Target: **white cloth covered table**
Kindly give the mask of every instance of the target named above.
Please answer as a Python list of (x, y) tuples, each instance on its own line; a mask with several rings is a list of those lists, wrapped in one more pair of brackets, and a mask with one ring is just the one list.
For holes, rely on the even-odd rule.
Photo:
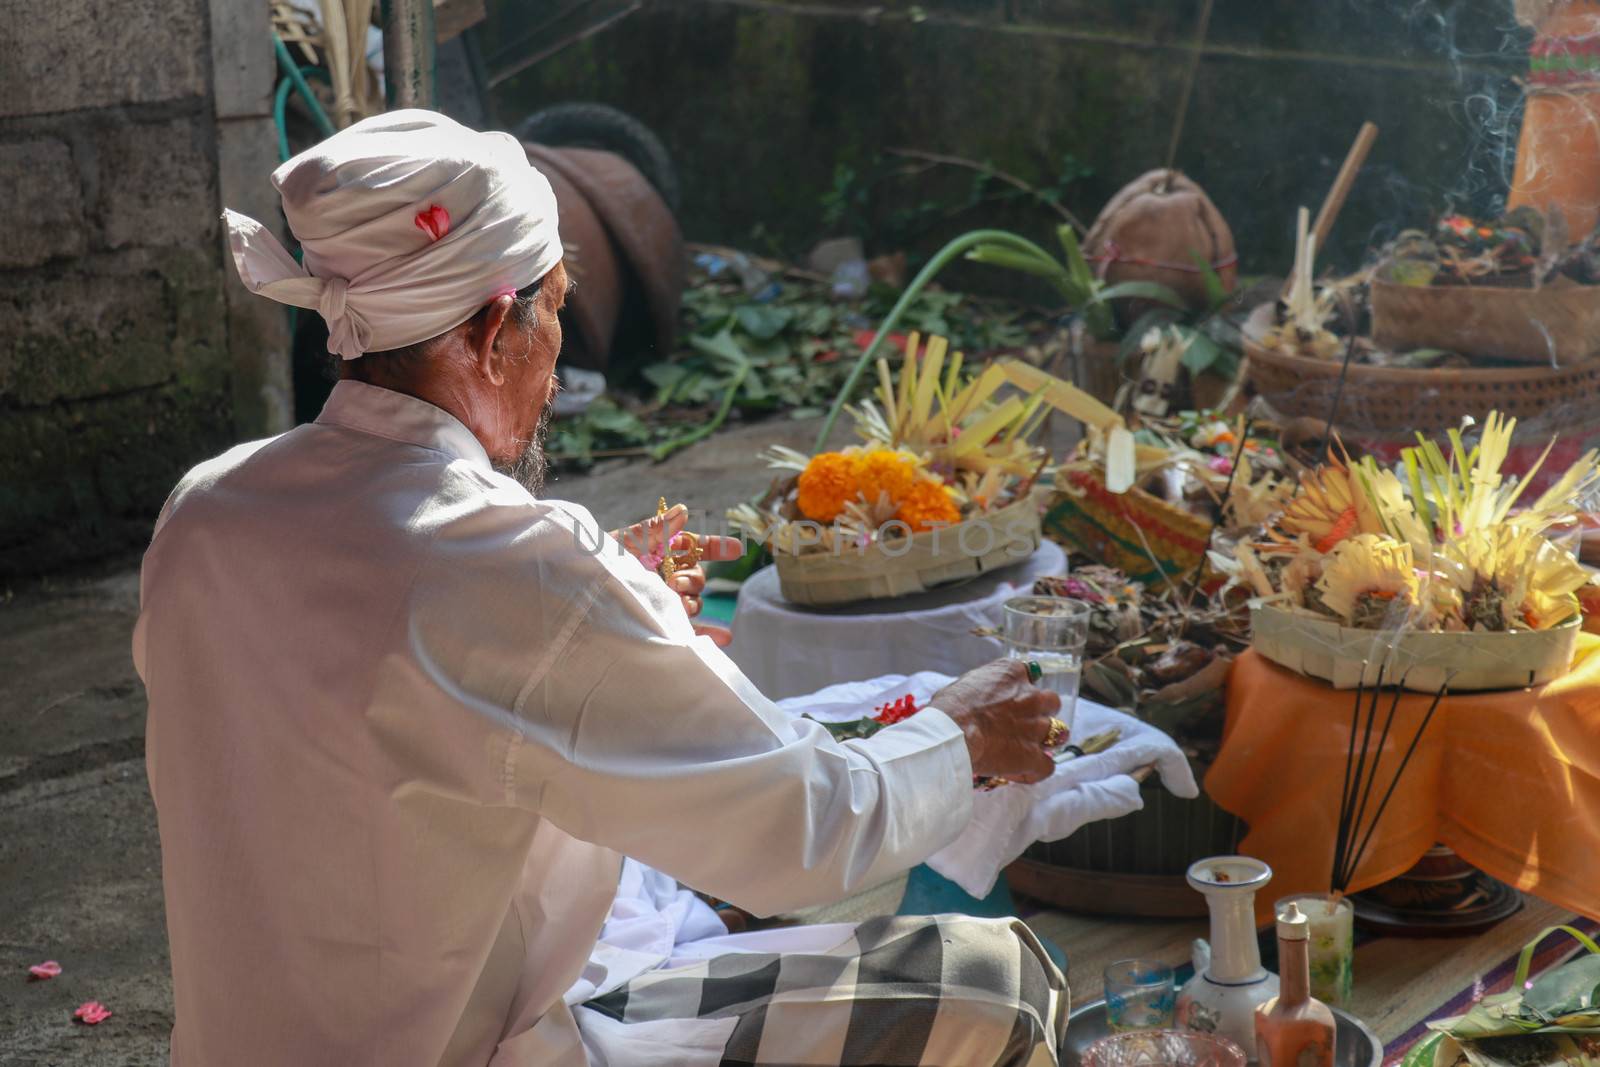
[(775, 566), (756, 571), (740, 588), (729, 655), (747, 677), (767, 696), (776, 699), (811, 693), (826, 685), (928, 670), (959, 674), (1005, 654), (1000, 640), (972, 634), (976, 627), (999, 625), (1002, 603), (1014, 596), (1027, 594), (1037, 576), (1065, 574), (1067, 565), (1063, 550), (1053, 542), (1044, 541), (1029, 559), (964, 582), (918, 595), (825, 608), (805, 608), (782, 599)]

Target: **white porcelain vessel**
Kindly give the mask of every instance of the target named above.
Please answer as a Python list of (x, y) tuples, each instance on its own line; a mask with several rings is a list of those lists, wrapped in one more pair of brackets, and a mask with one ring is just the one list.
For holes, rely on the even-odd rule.
[(1241, 855), (1208, 858), (1190, 865), (1186, 881), (1206, 897), (1210, 918), (1210, 941), (1198, 940), (1194, 943), (1195, 974), (1180, 991), (1175, 1011), (1178, 1027), (1221, 1035), (1238, 1043), (1252, 1063), (1256, 1060), (1254, 1008), (1278, 994), (1279, 978), (1262, 967), (1254, 913), (1254, 897), (1273, 877), (1270, 867), (1258, 860)]

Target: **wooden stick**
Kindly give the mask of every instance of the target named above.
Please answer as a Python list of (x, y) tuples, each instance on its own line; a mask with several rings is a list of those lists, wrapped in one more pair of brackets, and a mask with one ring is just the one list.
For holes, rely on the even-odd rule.
[(1371, 149), (1379, 130), (1374, 123), (1367, 121), (1362, 126), (1320, 210), (1313, 228), (1317, 249), (1326, 250), (1328, 236), (1353, 184)]
[(1214, 0), (1204, 0), (1198, 23), (1193, 52), (1181, 86), (1180, 96), (1165, 161), (1165, 175), (1162, 180), (1162, 191), (1169, 191), (1173, 180), (1177, 152), (1184, 127), (1194, 84), (1206, 41)]

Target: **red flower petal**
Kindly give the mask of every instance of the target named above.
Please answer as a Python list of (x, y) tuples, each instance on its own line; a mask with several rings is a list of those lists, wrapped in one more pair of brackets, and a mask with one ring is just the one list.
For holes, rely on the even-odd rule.
[(427, 233), (431, 241), (437, 241), (443, 237), (449, 232), (451, 221), (448, 211), (442, 206), (435, 204), (422, 211), (418, 212), (414, 219), (415, 226)]
[(57, 961), (49, 960), (28, 968), (31, 978), (35, 980), (47, 980), (59, 976), (62, 972), (62, 967)]
[(79, 1006), (74, 1013), (74, 1017), (86, 1025), (96, 1025), (111, 1017), (112, 1013), (101, 1003), (97, 1001), (89, 1001)]

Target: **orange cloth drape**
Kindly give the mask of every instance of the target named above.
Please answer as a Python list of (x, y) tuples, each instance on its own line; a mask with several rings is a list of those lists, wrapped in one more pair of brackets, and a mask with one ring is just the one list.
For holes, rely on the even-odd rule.
[[(1600, 921), (1600, 639), (1584, 634), (1571, 673), (1543, 688), (1449, 696), (1442, 702), (1378, 825), (1351, 886), (1351, 892), (1380, 883), (1407, 871), (1435, 842), (1449, 846), (1468, 862), (1505, 882)], [(1354, 696), (1272, 664), (1251, 651), (1236, 660), (1227, 686), (1227, 719), (1221, 753), (1204, 780), (1207, 793), (1224, 809), (1241, 817), (1250, 828), (1240, 850), (1267, 862), (1276, 872), (1271, 887), (1257, 899), (1259, 919), (1270, 920), (1272, 900), (1290, 893), (1328, 890)], [(1368, 822), (1432, 698), (1423, 694), (1406, 694), (1385, 747), (1368, 810)], [(1374, 751), (1392, 699), (1384, 694), (1371, 740)]]

